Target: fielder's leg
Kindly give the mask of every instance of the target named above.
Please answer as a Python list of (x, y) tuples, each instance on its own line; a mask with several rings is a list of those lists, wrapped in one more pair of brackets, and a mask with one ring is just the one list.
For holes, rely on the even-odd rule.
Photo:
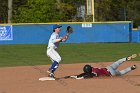
[(57, 68), (58, 68), (59, 64), (60, 60), (61, 62), (61, 58), (60, 55), (57, 53), (58, 52), (53, 49), (50, 49), (47, 53), (47, 55), (51, 58), (52, 62), (52, 64), (48, 71), (46, 71), (50, 74), (49, 75), (54, 77), (54, 73)]
[(50, 70), (53, 74), (54, 72), (57, 68), (58, 68), (59, 64), (60, 63), (54, 60), (52, 60), (52, 64), (50, 68), (49, 67), (49, 72)]

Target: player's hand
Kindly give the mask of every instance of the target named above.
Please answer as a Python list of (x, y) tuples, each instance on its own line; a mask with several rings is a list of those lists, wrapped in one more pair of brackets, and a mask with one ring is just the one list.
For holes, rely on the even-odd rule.
[(84, 79), (84, 77), (80, 77), (74, 76), (70, 76), (71, 78), (78, 79)]
[(68, 36), (63, 36), (61, 39), (63, 42), (67, 40)]

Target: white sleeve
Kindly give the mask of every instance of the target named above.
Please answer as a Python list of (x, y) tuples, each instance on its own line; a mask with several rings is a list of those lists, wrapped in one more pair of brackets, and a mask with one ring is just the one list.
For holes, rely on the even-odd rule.
[(60, 42), (62, 40), (60, 39), (53, 39), (52, 41), (53, 43)]

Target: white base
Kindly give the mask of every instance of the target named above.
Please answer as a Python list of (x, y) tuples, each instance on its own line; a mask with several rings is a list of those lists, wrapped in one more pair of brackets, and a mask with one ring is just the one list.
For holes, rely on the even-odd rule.
[(41, 81), (51, 80), (55, 80), (55, 78), (49, 77), (43, 77), (38, 79)]

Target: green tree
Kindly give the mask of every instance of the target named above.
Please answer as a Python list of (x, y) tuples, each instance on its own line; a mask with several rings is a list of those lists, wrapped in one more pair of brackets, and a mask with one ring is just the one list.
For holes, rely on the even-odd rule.
[(14, 22), (23, 22), (27, 23), (32, 22), (46, 22), (50, 20), (51, 21), (55, 20), (56, 18), (56, 16), (58, 16), (55, 8), (56, 4), (55, 0), (29, 0), (26, 2), (27, 3), (23, 5), (18, 8), (14, 14), (13, 21)]
[(95, 0), (95, 17), (96, 21), (134, 21), (134, 25), (137, 26), (140, 24), (140, 15), (139, 17), (140, 13), (140, 1), (138, 0)]
[(25, 23), (32, 22), (58, 22), (67, 21), (71, 20), (76, 13), (75, 9), (76, 8), (71, 5), (66, 3), (59, 3), (59, 6), (57, 0), (28, 0), (25, 5), (23, 5), (16, 9), (15, 7), (16, 11), (14, 13), (13, 22), (27, 22)]
[(119, 6), (120, 2), (119, 0), (96, 0), (95, 3), (95, 17), (96, 21), (119, 21), (120, 19), (120, 15), (119, 17), (120, 13), (119, 15), (120, 8), (120, 4)]
[[(73, 21), (77, 21), (77, 7), (84, 5), (86, 6), (86, 0), (13, 0), (13, 15), (12, 22), (15, 23), (19, 23), (24, 22), (22, 23), (37, 22), (35, 23), (44, 22), (60, 22)], [(95, 0), (95, 21), (122, 21), (127, 20), (127, 21), (131, 20), (135, 23), (134, 24), (136, 28), (140, 23), (140, 10), (140, 1), (138, 0)], [(8, 13), (7, 15), (8, 9), (8, 0), (0, 0), (0, 23), (7, 23), (7, 21)], [(87, 14), (86, 19), (87, 17), (86, 21), (92, 21), (92, 16), (88, 16)], [(83, 21), (82, 19), (81, 21)]]
[(0, 0), (0, 23), (7, 23), (8, 11), (8, 1), (6, 0)]
[(127, 8), (127, 19), (133, 21), (134, 23), (134, 27), (140, 26), (140, 15), (139, 17), (140, 13), (140, 1), (138, 0), (129, 0), (132, 1), (128, 3)]

